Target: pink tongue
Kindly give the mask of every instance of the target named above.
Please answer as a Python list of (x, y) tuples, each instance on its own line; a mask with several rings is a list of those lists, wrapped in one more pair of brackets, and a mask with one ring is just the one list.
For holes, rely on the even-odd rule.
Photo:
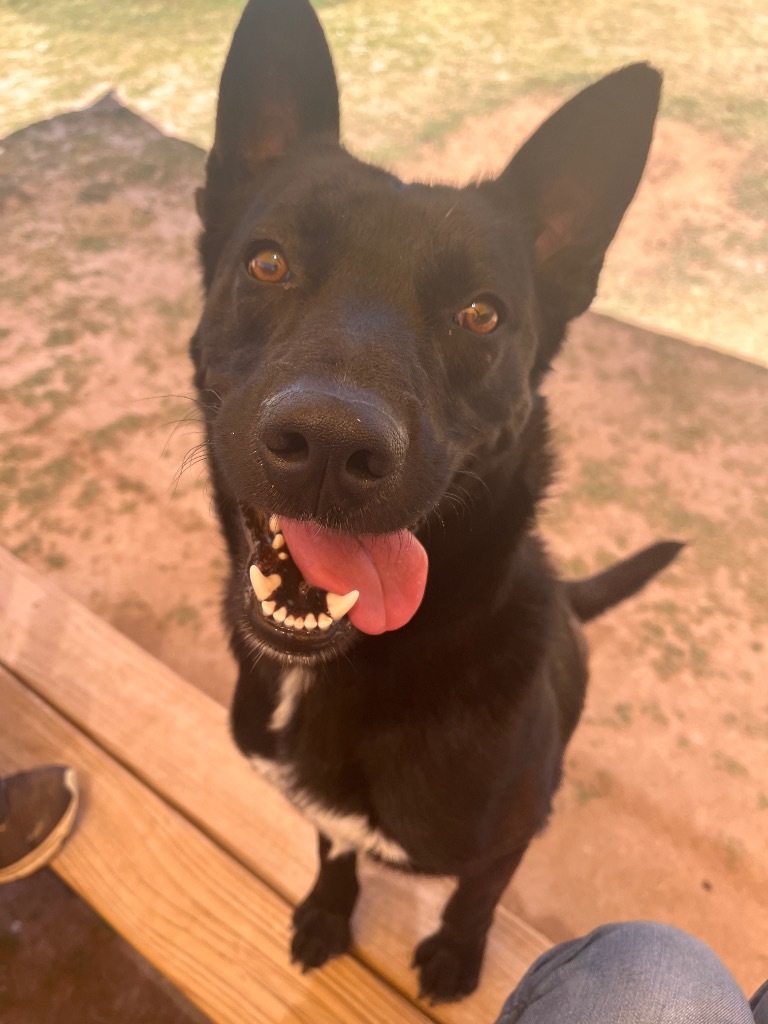
[(313, 586), (342, 595), (357, 589), (361, 595), (349, 614), (349, 618), (358, 629), (369, 634), (378, 634), (399, 628), (409, 621), (420, 605), (426, 584), (428, 561), (427, 554), (418, 540), (407, 530), (385, 535), (348, 535), (326, 529), (315, 523), (298, 522), (281, 517), (280, 522), (291, 556), (304, 577)]

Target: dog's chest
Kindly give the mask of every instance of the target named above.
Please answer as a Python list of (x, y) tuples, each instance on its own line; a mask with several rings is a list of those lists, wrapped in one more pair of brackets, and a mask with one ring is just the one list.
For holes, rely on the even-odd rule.
[[(410, 864), (410, 857), (400, 845), (377, 828), (372, 827), (370, 820), (363, 814), (353, 814), (338, 810), (319, 799), (317, 795), (301, 784), (296, 765), (289, 760), (274, 760), (252, 755), (249, 760), (253, 768), (287, 797), (332, 843), (331, 856), (338, 856), (346, 852), (357, 851), (369, 853), (383, 860), (402, 865)], [(285, 672), (280, 681), (278, 698), (269, 723), (270, 731), (279, 735), (290, 729), (295, 717), (301, 713), (301, 705), (311, 687), (316, 684), (311, 671), (305, 668), (294, 668)]]

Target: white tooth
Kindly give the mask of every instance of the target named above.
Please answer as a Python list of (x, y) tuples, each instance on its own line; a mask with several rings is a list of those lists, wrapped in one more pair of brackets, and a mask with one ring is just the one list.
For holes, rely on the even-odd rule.
[(287, 608), (283, 606), (275, 611), (273, 616), (276, 622), (282, 623), (286, 620), (287, 612)]
[(265, 616), (271, 616), (275, 610), (276, 606), (276, 601), (263, 601), (261, 604), (261, 609)]
[(334, 620), (338, 620), (348, 613), (358, 600), (360, 591), (354, 590), (344, 595), (339, 595), (329, 591), (326, 596), (326, 601), (329, 613)]
[(280, 533), (277, 533), (273, 539), (271, 545), (273, 549), (277, 550), (283, 547), (285, 544), (284, 536)]
[(284, 625), (289, 628), (294, 626), (295, 620), (294, 616), (288, 615), (284, 621)]
[(333, 624), (333, 619), (329, 616), (322, 612), (318, 617), (317, 621), (318, 625), (321, 630), (327, 630)]
[(293, 626), (294, 630), (302, 630), (304, 627), (304, 618), (300, 616), (295, 618)]
[(276, 534), (280, 530), (279, 520), (278, 516), (274, 514), (270, 516), (269, 523), (269, 528), (272, 534)]
[(314, 615), (311, 613), (305, 617), (304, 621), (304, 625), (305, 629), (311, 631), (317, 628), (317, 620)]
[(264, 601), (270, 598), (273, 592), (280, 586), (282, 579), (277, 573), (266, 577), (255, 564), (251, 565), (249, 574), (253, 589), (259, 601)]
[(287, 560), (288, 558), (288, 554), (284, 552), (282, 552), (278, 554), (278, 558), (281, 560)]

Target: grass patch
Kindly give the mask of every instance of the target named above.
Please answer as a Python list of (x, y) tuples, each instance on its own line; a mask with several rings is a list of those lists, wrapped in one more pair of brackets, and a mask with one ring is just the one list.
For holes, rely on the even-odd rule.
[(589, 504), (600, 505), (615, 500), (624, 493), (625, 489), (621, 460), (617, 459), (611, 460), (596, 460), (588, 459), (581, 463), (579, 480), (577, 486), (579, 498)]
[(7, 462), (21, 463), (30, 460), (38, 459), (43, 453), (44, 449), (40, 446), (21, 443), (15, 443), (8, 446), (4, 451), (0, 449), (0, 459)]
[(14, 389), (18, 394), (22, 394), (26, 391), (33, 391), (45, 386), (50, 383), (54, 372), (52, 367), (45, 367), (36, 371), (24, 378), (16, 385)]
[(118, 475), (115, 480), (115, 486), (118, 492), (125, 494), (133, 493), (141, 495), (146, 494), (148, 489), (142, 481), (129, 478), (123, 475)]
[(0, 486), (8, 487), (12, 487), (17, 483), (19, 475), (18, 467), (14, 465), (8, 465), (0, 468)]
[(603, 799), (609, 796), (613, 785), (613, 779), (608, 772), (602, 770), (597, 772), (594, 778), (588, 782), (575, 779), (573, 783), (577, 804), (580, 806), (584, 806), (596, 799)]
[(180, 627), (197, 626), (201, 624), (201, 617), (198, 609), (190, 605), (185, 604), (181, 604), (172, 609), (163, 617), (163, 624)]
[(74, 343), (78, 337), (78, 332), (72, 328), (52, 328), (49, 332), (44, 342), (45, 347), (54, 348), (68, 346)]
[(101, 483), (98, 479), (92, 478), (85, 482), (75, 502), (76, 507), (80, 509), (88, 508), (94, 504), (104, 491)]
[(90, 183), (80, 190), (77, 197), (78, 202), (85, 204), (97, 204), (106, 203), (115, 193), (119, 187), (117, 183), (111, 181), (97, 182)]
[(663, 643), (660, 647), (658, 654), (652, 661), (653, 667), (662, 680), (669, 680), (683, 670), (686, 663), (685, 650), (678, 645), (671, 643)]
[(742, 841), (734, 837), (725, 836), (721, 840), (722, 848), (726, 867), (731, 871), (734, 872), (740, 868), (743, 861), (744, 853), (744, 846)]
[(27, 485), (18, 491), (17, 498), (20, 505), (27, 508), (38, 508), (47, 504), (54, 500), (61, 492), (80, 472), (80, 468), (74, 459), (69, 456), (61, 456), (33, 470), (27, 475)]
[(661, 726), (666, 727), (670, 724), (670, 720), (664, 712), (657, 701), (651, 701), (641, 706), (641, 714), (647, 717), (656, 724)]
[(618, 720), (623, 726), (629, 726), (632, 724), (633, 716), (633, 711), (631, 703), (626, 702), (616, 704), (614, 708), (615, 713)]
[(127, 437), (147, 428), (148, 425), (154, 422), (154, 417), (150, 416), (130, 413), (121, 416), (105, 426), (89, 434), (91, 446), (95, 452), (107, 449), (116, 449), (122, 445)]
[(84, 236), (76, 240), (75, 244), (77, 249), (83, 252), (89, 252), (100, 253), (105, 252), (114, 247), (115, 243), (113, 240), (102, 236)]
[(768, 182), (765, 174), (750, 174), (742, 177), (735, 188), (735, 200), (738, 207), (754, 216), (765, 217), (765, 212), (768, 208)]
[(39, 535), (33, 535), (11, 549), (12, 553), (18, 558), (22, 560), (39, 557), (42, 553), (42, 544)]
[(736, 759), (719, 751), (713, 753), (713, 761), (715, 769), (732, 776), (746, 776), (749, 774), (747, 768), (740, 762)]
[(155, 359), (153, 350), (147, 349), (142, 349), (134, 358), (134, 363), (144, 368), (148, 373), (153, 375), (159, 372), (161, 368), (157, 360)]
[(70, 560), (62, 553), (57, 551), (53, 551), (46, 554), (45, 558), (45, 562), (48, 568), (54, 570), (59, 570), (65, 568)]

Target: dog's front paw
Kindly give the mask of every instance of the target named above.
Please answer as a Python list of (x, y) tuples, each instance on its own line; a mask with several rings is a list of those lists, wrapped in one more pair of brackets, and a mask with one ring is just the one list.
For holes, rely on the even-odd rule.
[(412, 966), (419, 969), (420, 976), (419, 997), (430, 1001), (432, 1005), (459, 1000), (472, 993), (478, 984), (485, 948), (485, 937), (464, 942), (443, 928), (419, 944), (415, 952)]
[(351, 935), (349, 919), (344, 915), (327, 910), (316, 903), (311, 896), (295, 910), (293, 918), (294, 932), (291, 948), (291, 960), (300, 965), (303, 973), (322, 966), (325, 962), (346, 952), (351, 944)]

